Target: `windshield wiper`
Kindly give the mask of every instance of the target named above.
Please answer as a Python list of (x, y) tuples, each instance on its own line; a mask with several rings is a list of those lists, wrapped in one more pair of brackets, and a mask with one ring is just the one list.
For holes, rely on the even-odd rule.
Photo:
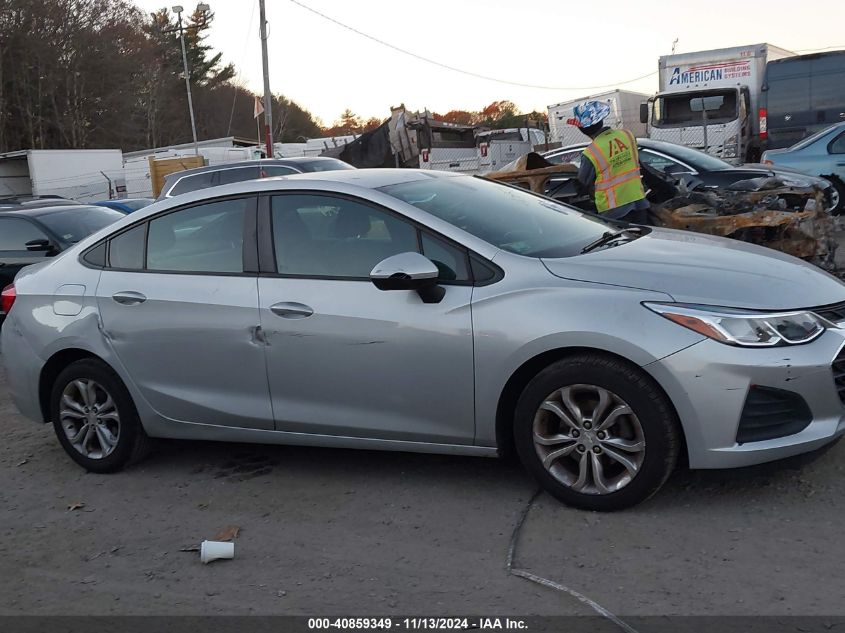
[(644, 231), (642, 227), (629, 227), (616, 232), (606, 231), (601, 237), (582, 248), (580, 252), (582, 254), (586, 253), (611, 243), (619, 239), (633, 240), (642, 235)]

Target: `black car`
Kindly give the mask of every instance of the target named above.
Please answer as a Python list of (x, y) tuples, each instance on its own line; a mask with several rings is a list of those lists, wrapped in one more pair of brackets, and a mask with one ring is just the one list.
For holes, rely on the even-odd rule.
[(58, 206), (51, 201), (45, 206), (17, 205), (0, 206), (0, 290), (12, 283), (17, 272), (22, 268), (56, 255), (82, 239), (124, 217), (123, 213), (106, 207), (78, 204), (68, 201)]
[[(698, 183), (705, 188), (726, 188), (739, 182), (759, 178), (776, 177), (788, 186), (807, 187), (814, 185), (823, 190), (828, 201), (832, 202), (831, 194), (832, 188), (829, 182), (821, 178), (810, 176), (791, 170), (759, 164), (750, 164), (735, 166), (701, 151), (673, 143), (642, 138), (637, 140), (639, 156), (647, 186), (654, 188), (661, 185), (648, 175), (664, 175), (675, 181), (684, 181), (687, 189), (693, 189)], [(574, 179), (557, 178), (550, 182), (548, 195), (580, 206), (579, 197), (583, 195)], [(588, 144), (584, 143), (550, 151), (543, 155), (546, 161), (556, 164), (567, 163), (580, 164), (581, 154)]]
[(354, 169), (355, 167), (339, 159), (327, 157), (298, 157), (285, 159), (262, 159), (207, 166), (175, 172), (166, 176), (164, 184), (156, 200), (161, 200), (185, 193), (210, 187), (261, 178), (290, 175), (300, 173)]

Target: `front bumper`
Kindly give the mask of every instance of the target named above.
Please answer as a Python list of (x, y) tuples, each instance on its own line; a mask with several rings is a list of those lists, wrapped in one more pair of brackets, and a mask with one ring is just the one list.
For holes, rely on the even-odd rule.
[[(708, 339), (644, 367), (663, 387), (675, 405), (685, 433), (691, 468), (726, 468), (753, 465), (811, 451), (828, 443), (845, 432), (845, 406), (840, 398), (834, 379), (832, 364), (845, 344), (845, 330), (828, 330), (818, 339), (806, 345), (761, 349), (737, 348)], [(737, 443), (737, 435), (744, 407), (752, 386), (781, 390), (796, 394), (805, 401), (813, 418), (800, 431), (777, 438)]]

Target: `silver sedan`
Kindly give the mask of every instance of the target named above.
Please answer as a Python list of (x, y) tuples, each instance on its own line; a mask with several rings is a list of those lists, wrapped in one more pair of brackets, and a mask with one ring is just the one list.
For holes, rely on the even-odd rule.
[(613, 510), (641, 502), (660, 488), (682, 455), (691, 468), (720, 468), (754, 464), (817, 449), (844, 434), (845, 392), (845, 284), (804, 262), (770, 250), (720, 238), (604, 221), (523, 190), (468, 176), (417, 170), (355, 170), (252, 181), (194, 192), (141, 209), (46, 262), (24, 269), (3, 293), (2, 353), (15, 402), (29, 419), (51, 423), (70, 458), (91, 472), (113, 472), (144, 453), (150, 438), (179, 438), (495, 456), (515, 451), (548, 493), (581, 509)]

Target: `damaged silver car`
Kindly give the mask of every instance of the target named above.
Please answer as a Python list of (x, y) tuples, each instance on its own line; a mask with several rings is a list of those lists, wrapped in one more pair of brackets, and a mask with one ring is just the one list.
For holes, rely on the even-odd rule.
[(845, 283), (794, 257), (742, 242), (688, 232), (608, 222), (528, 191), (475, 177), (424, 170), (374, 169), (339, 171), (251, 181), (189, 193), (139, 210), (51, 259), (23, 270), (3, 293), (2, 355), (12, 396), (25, 417), (51, 425), (68, 455), (86, 470), (102, 473), (118, 470), (143, 454), (151, 438), (176, 438), (492, 456), (514, 451), (546, 491), (570, 505), (595, 510), (615, 510), (643, 501), (660, 488), (682, 458), (692, 468), (726, 468), (766, 462), (824, 447), (845, 432)]

